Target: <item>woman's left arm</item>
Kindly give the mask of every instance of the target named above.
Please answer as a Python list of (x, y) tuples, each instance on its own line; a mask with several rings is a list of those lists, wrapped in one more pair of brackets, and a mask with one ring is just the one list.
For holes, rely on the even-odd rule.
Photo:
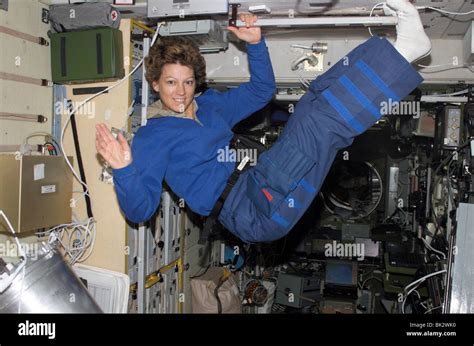
[(250, 81), (242, 84), (238, 88), (232, 89), (226, 92), (211, 91), (209, 95), (214, 95), (215, 100), (221, 104), (225, 110), (224, 116), (231, 127), (247, 117), (265, 106), (273, 97), (276, 90), (276, 85), (275, 78), (269, 54), (268, 49), (262, 36), (260, 28), (253, 25), (257, 19), (256, 16), (250, 15), (241, 16), (241, 20), (245, 22), (248, 26), (239, 28), (232, 27), (228, 27), (229, 31), (233, 32), (236, 36), (247, 43), (249, 68), (250, 70)]

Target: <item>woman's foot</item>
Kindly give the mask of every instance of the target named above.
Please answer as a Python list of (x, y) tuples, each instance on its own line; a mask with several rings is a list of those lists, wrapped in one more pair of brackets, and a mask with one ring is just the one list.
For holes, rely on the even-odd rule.
[(397, 32), (397, 39), (394, 45), (398, 52), (407, 60), (411, 63), (430, 54), (431, 50), (431, 42), (424, 30), (417, 8), (407, 0), (387, 0), (386, 5), (387, 7), (395, 12), (399, 20), (398, 24), (396, 28)]

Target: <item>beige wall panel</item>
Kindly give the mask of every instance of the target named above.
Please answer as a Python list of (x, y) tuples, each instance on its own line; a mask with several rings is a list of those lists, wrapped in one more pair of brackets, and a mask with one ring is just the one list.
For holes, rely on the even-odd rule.
[[(94, 250), (85, 264), (125, 273), (126, 269), (125, 257), (126, 235), (126, 223), (118, 205), (114, 189), (111, 185), (106, 184), (98, 180), (102, 167), (98, 160), (95, 147), (95, 125), (100, 122), (105, 122), (109, 127), (124, 128), (127, 124), (127, 113), (129, 98), (129, 79), (107, 93), (99, 96), (92, 100), (90, 105), (85, 106), (84, 111), (78, 110), (76, 119), (87, 182), (89, 186), (94, 216), (97, 221), (97, 232)], [(73, 87), (87, 87), (110, 86), (114, 82), (81, 84), (67, 87), (68, 96), (74, 103), (82, 101), (92, 95), (72, 96)], [(125, 56), (129, 56), (130, 44), (130, 20), (122, 20), (120, 28), (123, 34)], [(74, 155), (74, 147), (71, 127), (69, 124), (64, 137), (65, 149), (68, 155)], [(84, 198), (80, 197), (74, 212), (81, 220), (87, 217)], [(82, 186), (75, 180), (73, 191), (82, 191)], [(125, 66), (125, 73), (130, 72), (129, 66)], [(77, 161), (75, 157), (75, 168), (78, 173)], [(62, 125), (67, 120), (63, 114)], [(81, 195), (77, 193), (73, 196), (77, 198)], [(94, 110), (94, 115), (88, 112)]]
[[(81, 149), (92, 201), (94, 215), (97, 221), (97, 235), (93, 253), (85, 263), (91, 265), (121, 272), (125, 272), (126, 223), (120, 211), (113, 187), (98, 180), (101, 170), (95, 148), (95, 123), (104, 122), (110, 126), (121, 128), (127, 125), (127, 114), (129, 94), (129, 82), (127, 81), (108, 93), (93, 100), (93, 107), (89, 106), (85, 109), (94, 110), (95, 116), (82, 115), (80, 110), (76, 118), (80, 139)], [(52, 88), (38, 86), (11, 81), (0, 80), (0, 111), (12, 113), (42, 114), (48, 117), (48, 122), (43, 124), (0, 119), (0, 144), (21, 144), (27, 135), (33, 132), (51, 132), (53, 107), (52, 102)], [(0, 34), (0, 71), (31, 77), (51, 80), (50, 54), (50, 48), (12, 37), (4, 34)], [(41, 22), (41, 8), (48, 7), (35, 0), (10, 0), (8, 12), (0, 11), (0, 25), (33, 35), (47, 38), (48, 25)], [(121, 27), (124, 39), (124, 54), (128, 57), (130, 48), (129, 42), (130, 20), (123, 20)], [(78, 199), (77, 207), (73, 210), (77, 218), (82, 220), (87, 217), (84, 198), (80, 198), (80, 193), (73, 196)], [(70, 155), (74, 155), (74, 149), (70, 124), (65, 133), (65, 150)], [(75, 102), (84, 100), (86, 96), (72, 96), (72, 86), (67, 86), (68, 96)], [(98, 86), (109, 86), (114, 83), (104, 83), (82, 84), (77, 87)], [(41, 143), (43, 138), (31, 138), (30, 143)], [(21, 59), (21, 66), (15, 66), (15, 59), (18, 55)], [(76, 181), (74, 187), (75, 192), (83, 189)], [(74, 158), (75, 168), (78, 172), (77, 159)], [(66, 117), (62, 115), (62, 125), (66, 121)], [(110, 119), (104, 118), (110, 113)], [(130, 71), (127, 65), (126, 72)]]
[[(0, 119), (0, 144), (20, 144), (29, 133), (41, 131), (51, 132), (52, 120), (52, 88), (4, 80), (0, 80), (0, 112), (28, 114), (41, 114), (47, 117), (48, 121), (43, 124), (31, 122), (24, 122)], [(4, 34), (0, 34), (0, 71), (29, 77), (51, 79), (50, 54), (50, 48)], [(46, 38), (49, 25), (41, 22), (41, 9), (48, 7), (35, 0), (10, 0), (8, 11), (0, 11), (0, 25), (32, 35)], [(31, 138), (30, 143), (43, 143), (43, 137)], [(20, 66), (15, 65), (16, 57), (20, 58)]]

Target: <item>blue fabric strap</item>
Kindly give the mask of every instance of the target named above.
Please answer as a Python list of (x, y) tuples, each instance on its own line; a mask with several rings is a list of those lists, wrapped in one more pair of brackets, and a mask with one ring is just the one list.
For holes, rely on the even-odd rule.
[(361, 125), (359, 121), (357, 121), (345, 106), (328, 90), (325, 90), (322, 94), (328, 102), (352, 127), (355, 130), (359, 133), (361, 133), (365, 130), (363, 126)]
[(311, 194), (317, 193), (316, 192), (316, 188), (312, 186), (309, 182), (304, 179), (301, 179), (300, 183), (303, 188), (308, 192)]
[(400, 101), (400, 97), (388, 87), (385, 83), (377, 74), (377, 73), (364, 62), (361, 60), (356, 61), (356, 66), (371, 80), (373, 84), (379, 88), (388, 98), (392, 99), (392, 101), (396, 102)]
[(381, 113), (371, 102), (360, 90), (348, 77), (344, 75), (339, 80), (344, 87), (357, 99), (359, 103), (367, 109), (368, 109), (371, 114), (378, 120), (381, 116)]
[(287, 227), (290, 225), (289, 221), (284, 218), (279, 214), (277, 213), (273, 213), (271, 219), (276, 222), (282, 226), (286, 228)]

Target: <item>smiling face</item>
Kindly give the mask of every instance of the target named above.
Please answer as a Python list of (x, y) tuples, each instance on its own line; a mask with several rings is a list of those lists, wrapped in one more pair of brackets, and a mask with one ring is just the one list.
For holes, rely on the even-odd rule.
[(153, 89), (160, 94), (160, 98), (163, 104), (166, 108), (178, 113), (183, 113), (188, 116), (192, 116), (193, 110), (192, 103), (193, 103), (196, 86), (194, 71), (193, 69), (187, 66), (179, 64), (165, 64), (162, 69), (160, 77), (157, 81), (153, 81)]

